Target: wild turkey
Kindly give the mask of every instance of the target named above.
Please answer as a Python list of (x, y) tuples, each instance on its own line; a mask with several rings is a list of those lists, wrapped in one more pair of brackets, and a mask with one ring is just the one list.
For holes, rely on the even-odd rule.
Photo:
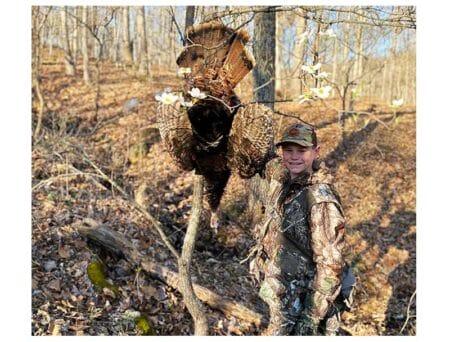
[[(244, 30), (236, 31), (218, 22), (208, 22), (188, 29), (186, 33), (186, 45), (177, 59), (178, 67), (191, 70), (184, 76), (183, 99), (192, 99), (194, 103), (189, 107), (185, 107), (179, 102), (169, 105), (159, 105), (158, 122), (162, 140), (170, 154), (180, 167), (187, 171), (194, 169), (205, 178), (205, 192), (212, 214), (211, 225), (216, 229), (218, 224), (216, 212), (225, 188), (232, 171), (237, 172), (242, 178), (250, 178), (260, 170), (273, 153), (273, 132), (272, 113), (270, 109), (260, 104), (242, 105), (233, 89), (254, 66), (254, 57), (244, 48), (250, 37)], [(197, 87), (206, 97), (198, 99), (191, 97), (188, 92)]]

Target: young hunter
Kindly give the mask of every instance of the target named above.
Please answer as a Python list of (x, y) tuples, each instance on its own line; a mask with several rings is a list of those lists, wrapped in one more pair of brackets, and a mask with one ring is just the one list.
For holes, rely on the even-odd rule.
[(345, 309), (351, 299), (349, 293), (354, 284), (354, 278), (343, 260), (344, 234), (345, 220), (339, 198), (331, 183), (331, 177), (318, 161), (320, 150), (313, 127), (302, 123), (296, 123), (285, 130), (280, 141), (275, 145), (281, 149), (281, 158), (275, 158), (267, 163), (259, 183), (264, 196), (265, 217), (263, 223), (256, 226), (257, 244), (252, 252), (256, 252), (256, 256), (250, 263), (250, 271), (259, 280), (263, 280), (260, 287), (259, 296), (270, 306), (270, 322), (265, 335), (335, 335), (339, 328), (340, 312)]

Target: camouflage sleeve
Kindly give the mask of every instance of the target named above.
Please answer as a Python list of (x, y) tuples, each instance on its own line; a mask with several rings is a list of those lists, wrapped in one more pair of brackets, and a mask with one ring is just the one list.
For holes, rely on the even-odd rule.
[(311, 316), (318, 319), (322, 319), (326, 314), (331, 304), (340, 292), (341, 284), (340, 278), (344, 262), (343, 261), (342, 251), (344, 246), (344, 232), (345, 220), (340, 210), (335, 203), (329, 202), (322, 202), (315, 205), (311, 208), (311, 212), (310, 225), (312, 237), (312, 247), (317, 268), (313, 284), (313, 292), (311, 311)]

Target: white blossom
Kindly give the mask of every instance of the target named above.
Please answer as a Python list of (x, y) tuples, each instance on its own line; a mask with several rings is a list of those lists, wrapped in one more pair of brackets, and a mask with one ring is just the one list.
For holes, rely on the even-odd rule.
[(399, 98), (401, 99), (397, 99), (393, 100), (391, 106), (394, 108), (398, 108), (402, 106), (404, 102), (403, 98)]
[(306, 66), (308, 65), (302, 65), (301, 69), (306, 72), (310, 74), (312, 74), (319, 69), (320, 69), (321, 65), (321, 63), (317, 63), (316, 65)]
[(189, 91), (187, 92), (194, 98), (203, 99), (207, 96), (205, 94), (201, 92), (199, 88), (194, 87)]
[(322, 99), (328, 98), (332, 89), (332, 87), (330, 86), (324, 86), (326, 87), (316, 88), (312, 88), (310, 89), (313, 94), (318, 97)]
[(181, 105), (185, 107), (189, 107), (188, 108), (193, 106), (193, 102), (191, 101), (187, 101), (183, 98), (185, 97), (180, 96), (179, 99)]
[(179, 75), (188, 74), (192, 72), (191, 68), (189, 67), (182, 67), (178, 69), (177, 74)]
[(320, 35), (325, 37), (332, 38), (336, 37), (336, 35), (333, 30), (333, 29), (330, 28), (323, 32), (319, 32)]
[(170, 92), (168, 92), (164, 91), (161, 95), (156, 95), (155, 98), (158, 101), (166, 105), (170, 105), (174, 103), (178, 100), (178, 96)]
[(324, 79), (328, 77), (329, 75), (330, 74), (324, 71), (322, 72), (321, 72), (315, 77), (319, 79)]

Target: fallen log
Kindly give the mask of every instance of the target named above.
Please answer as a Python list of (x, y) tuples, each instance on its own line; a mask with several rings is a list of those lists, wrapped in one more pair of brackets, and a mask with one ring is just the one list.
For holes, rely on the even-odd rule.
[[(179, 278), (178, 273), (164, 266), (156, 264), (153, 260), (139, 252), (123, 235), (114, 231), (105, 225), (97, 222), (91, 219), (85, 219), (72, 224), (81, 235), (95, 242), (112, 253), (116, 254), (123, 255), (126, 260), (135, 265), (139, 265), (142, 269), (151, 276), (180, 291)], [(222, 311), (225, 315), (231, 315), (250, 323), (254, 323), (257, 327), (266, 321), (263, 315), (252, 310), (233, 300), (225, 298), (202, 286), (197, 284), (193, 284), (194, 290), (197, 297), (203, 302), (212, 308)]]

